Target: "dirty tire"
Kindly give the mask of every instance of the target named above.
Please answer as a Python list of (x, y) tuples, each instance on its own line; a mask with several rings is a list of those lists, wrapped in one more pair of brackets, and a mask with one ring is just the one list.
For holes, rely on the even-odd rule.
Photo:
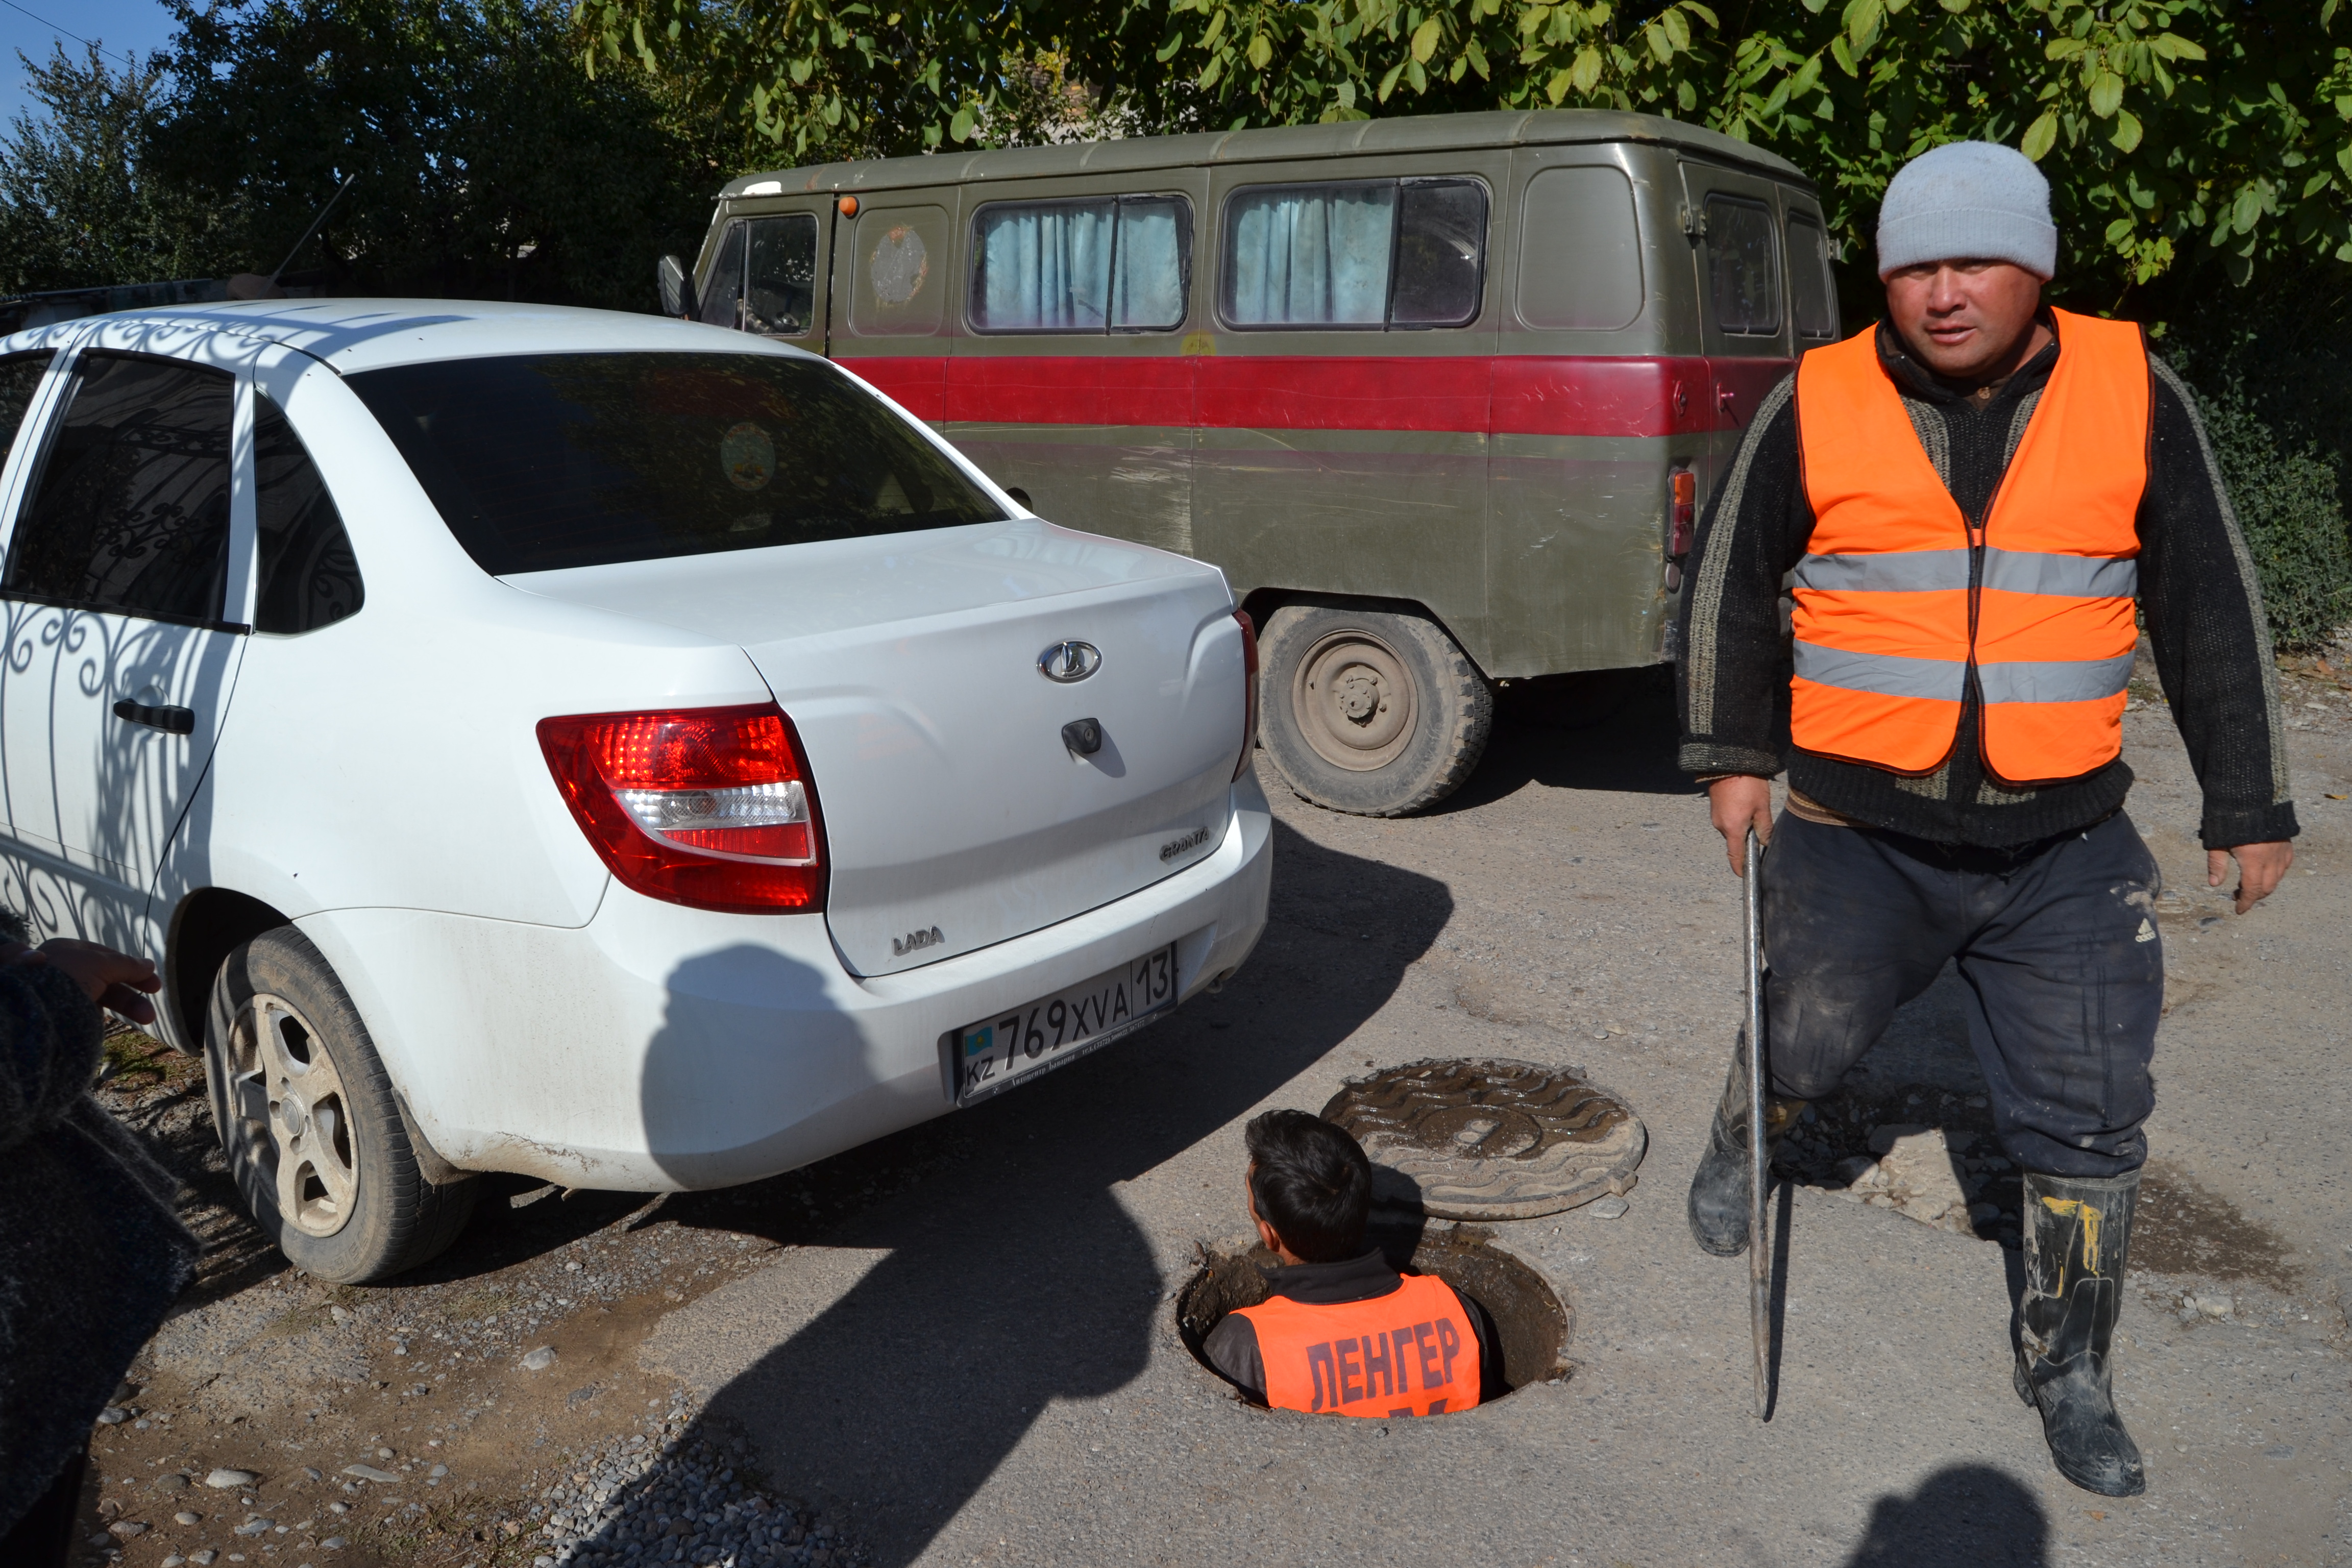
[(1318, 806), (1351, 814), (1391, 817), (1426, 808), (1451, 795), (1473, 772), (1485, 750), (1492, 726), (1493, 695), (1487, 683), (1443, 628), (1412, 615), (1314, 605), (1286, 605), (1269, 616), (1261, 645), (1261, 742), (1296, 794)]
[(470, 1215), (481, 1184), (471, 1178), (437, 1185), (424, 1175), (394, 1089), (350, 996), (317, 949), (292, 927), (266, 931), (233, 951), (215, 981), (206, 1019), (205, 1063), (212, 1110), (232, 1176), (255, 1219), (295, 1266), (315, 1277), (336, 1283), (362, 1283), (397, 1275), (441, 1253), (456, 1239)]

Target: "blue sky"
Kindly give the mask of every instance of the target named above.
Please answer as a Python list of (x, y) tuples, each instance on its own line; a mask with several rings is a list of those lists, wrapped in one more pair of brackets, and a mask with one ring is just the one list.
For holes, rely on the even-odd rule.
[(15, 5), (0, 4), (0, 125), (5, 125), (30, 105), (25, 90), (25, 74), (16, 56), (21, 53), (37, 60), (47, 58), (54, 44), (61, 42), (78, 56), (81, 46), (60, 33), (59, 28), (102, 44), (118, 68), (126, 52), (142, 58), (168, 43), (173, 29), (169, 14), (153, 0), (16, 0)]

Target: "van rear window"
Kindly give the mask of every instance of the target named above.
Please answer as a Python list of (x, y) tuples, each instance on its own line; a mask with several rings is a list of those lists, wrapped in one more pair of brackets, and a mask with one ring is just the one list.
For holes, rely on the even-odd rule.
[(1771, 216), (1763, 204), (1710, 195), (1705, 205), (1712, 309), (1719, 330), (1729, 334), (1772, 335), (1780, 331), (1780, 287), (1778, 252)]
[(346, 379), (396, 445), (458, 542), (487, 573), (499, 575), (898, 532), (1001, 520), (1003, 510), (947, 458), (879, 401), (824, 361), (776, 354), (622, 353), (511, 356), (442, 362), (356, 373)]
[(1237, 328), (1406, 329), (1466, 325), (1477, 316), (1482, 293), (1487, 201), (1484, 184), (1468, 179), (1413, 179), (1247, 187), (1234, 194), (1226, 209), (1220, 302), (1225, 323)]
[(1192, 226), (1191, 203), (1173, 195), (988, 205), (975, 215), (971, 306), (971, 325), (980, 331), (1066, 332), (1164, 331), (1181, 326), (1186, 314)]

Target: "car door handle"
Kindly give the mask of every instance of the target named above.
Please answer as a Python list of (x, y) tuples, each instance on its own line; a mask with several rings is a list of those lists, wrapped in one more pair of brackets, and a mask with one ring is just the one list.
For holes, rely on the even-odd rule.
[(143, 704), (123, 698), (113, 704), (113, 713), (120, 719), (174, 734), (192, 734), (196, 717), (192, 709), (182, 706)]

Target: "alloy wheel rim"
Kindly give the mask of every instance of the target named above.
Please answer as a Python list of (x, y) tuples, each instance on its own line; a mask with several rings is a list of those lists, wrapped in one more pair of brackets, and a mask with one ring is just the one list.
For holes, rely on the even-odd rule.
[(289, 1000), (262, 993), (245, 1004), (232, 1030), (232, 1101), (246, 1154), (269, 1181), (280, 1219), (309, 1237), (326, 1237), (340, 1233), (352, 1214), (362, 1173), (344, 1084), (317, 1030)]
[(1334, 632), (1313, 645), (1300, 661), (1293, 683), (1293, 707), (1303, 736), (1318, 758), (1349, 772), (1375, 772), (1402, 753), (1412, 738), (1417, 707), (1415, 685), (1402, 659), (1382, 641), (1358, 627)]

